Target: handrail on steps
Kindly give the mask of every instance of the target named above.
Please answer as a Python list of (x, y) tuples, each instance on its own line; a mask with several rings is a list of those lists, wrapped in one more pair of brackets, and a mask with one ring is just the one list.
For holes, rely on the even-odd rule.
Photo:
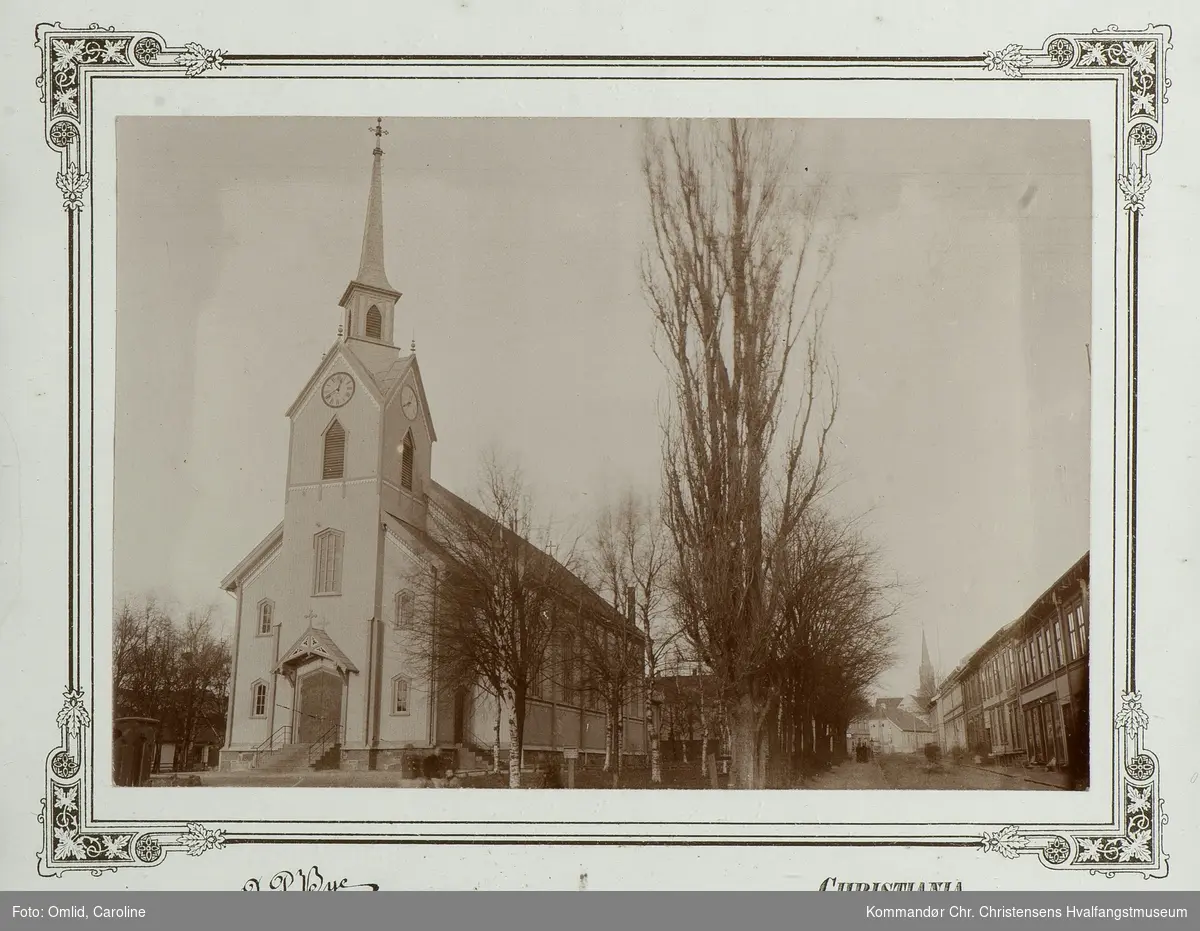
[(282, 746), (290, 743), (290, 739), (291, 725), (283, 725), (257, 746), (253, 749), (256, 753), (275, 749), (277, 745)]
[(342, 728), (340, 724), (334, 724), (325, 730), (315, 741), (309, 751), (308, 758), (308, 764), (312, 765), (321, 759), (328, 750), (341, 744)]

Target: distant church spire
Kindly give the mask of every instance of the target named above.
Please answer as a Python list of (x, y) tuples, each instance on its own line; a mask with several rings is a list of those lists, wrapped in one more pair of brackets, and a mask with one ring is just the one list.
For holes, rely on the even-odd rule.
[(922, 629), (922, 652), (919, 670), (919, 676), (921, 691), (927, 695), (932, 695), (936, 688), (935, 674), (930, 658), (925, 633)]
[(377, 124), (369, 130), (377, 137), (373, 153), (373, 166), (362, 247), (360, 266), (356, 279), (361, 284), (390, 291), (394, 290), (388, 282), (385, 271), (384, 260), (382, 177), (382, 158), (381, 137), (389, 132), (382, 128), (382, 119), (377, 117)]

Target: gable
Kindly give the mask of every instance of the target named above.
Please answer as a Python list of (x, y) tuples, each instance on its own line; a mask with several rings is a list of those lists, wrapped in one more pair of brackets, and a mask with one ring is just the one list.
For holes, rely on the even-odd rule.
[(426, 428), (431, 442), (436, 442), (437, 436), (433, 423), (430, 408), (415, 354), (401, 358), (402, 366), (393, 379), (386, 395), (386, 403), (390, 404), (396, 401), (404, 384), (412, 384), (417, 393), (419, 402), (421, 418)]
[(269, 557), (282, 545), (284, 525), (281, 521), (259, 544), (257, 544), (220, 583), (223, 591), (233, 592), (243, 580)]
[(339, 337), (325, 355), (299, 394), (287, 410), (285, 416), (292, 419), (316, 391), (316, 388), (321, 381), (339, 367), (349, 369), (366, 389), (377, 406), (381, 405), (383, 396), (374, 377), (359, 358), (347, 348), (347, 344)]

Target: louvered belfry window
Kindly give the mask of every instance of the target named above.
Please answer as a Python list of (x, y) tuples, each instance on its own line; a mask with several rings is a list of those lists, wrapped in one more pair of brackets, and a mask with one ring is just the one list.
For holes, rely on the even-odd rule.
[(324, 441), (323, 470), (322, 476), (323, 480), (338, 479), (342, 478), (344, 474), (345, 442), (346, 437), (344, 429), (336, 419), (326, 431)]
[(366, 337), (374, 339), (381, 339), (382, 321), (381, 314), (377, 306), (372, 305), (369, 309), (366, 315), (365, 324), (365, 333)]
[(414, 447), (411, 430), (406, 433), (402, 446), (401, 482), (404, 489), (408, 490), (412, 490), (413, 486), (413, 473)]

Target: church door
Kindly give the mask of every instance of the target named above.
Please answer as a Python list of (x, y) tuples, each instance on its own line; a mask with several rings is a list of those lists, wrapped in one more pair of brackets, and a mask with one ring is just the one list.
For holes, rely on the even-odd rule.
[(340, 724), (343, 687), (341, 677), (327, 670), (318, 670), (300, 679), (299, 699), (297, 707), (296, 743), (312, 743), (322, 737), (334, 725)]

